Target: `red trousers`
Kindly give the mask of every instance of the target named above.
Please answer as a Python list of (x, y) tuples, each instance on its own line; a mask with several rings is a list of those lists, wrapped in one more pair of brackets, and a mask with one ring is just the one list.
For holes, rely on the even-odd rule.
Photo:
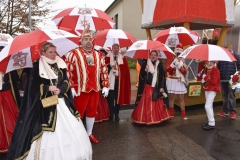
[(99, 92), (91, 91), (89, 93), (81, 92), (80, 96), (76, 97), (74, 97), (74, 103), (76, 108), (80, 114), (82, 119), (84, 115), (84, 111), (87, 117), (91, 117), (94, 118), (96, 116), (98, 104), (99, 102)]

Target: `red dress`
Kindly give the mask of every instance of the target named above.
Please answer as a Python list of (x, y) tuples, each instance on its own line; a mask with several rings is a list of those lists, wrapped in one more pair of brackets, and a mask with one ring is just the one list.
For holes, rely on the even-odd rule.
[(8, 150), (9, 145), (11, 141), (12, 136), (14, 129), (15, 124), (17, 119), (18, 113), (19, 111), (17, 106), (13, 98), (12, 92), (11, 90), (8, 90), (0, 92), (0, 154), (2, 153), (6, 153)]
[(134, 110), (131, 116), (131, 119), (136, 123), (141, 124), (145, 124), (149, 125), (153, 124), (157, 124), (169, 119), (170, 119), (170, 115), (168, 110), (164, 105), (163, 99), (160, 98), (156, 101), (152, 101), (152, 94), (154, 90), (154, 88), (147, 84), (146, 84), (141, 98), (138, 105), (137, 106)]
[(98, 95), (100, 95), (99, 100), (98, 108), (97, 109), (97, 113), (95, 117), (95, 122), (101, 122), (105, 120), (108, 120), (109, 118), (109, 113), (110, 115), (109, 110), (107, 99), (100, 94)]

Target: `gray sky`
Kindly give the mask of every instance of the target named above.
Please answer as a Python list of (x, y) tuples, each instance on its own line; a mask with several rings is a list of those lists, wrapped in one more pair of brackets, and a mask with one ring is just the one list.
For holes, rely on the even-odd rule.
[(56, 0), (56, 3), (52, 6), (53, 10), (58, 10), (55, 12), (51, 14), (53, 15), (48, 15), (50, 16), (45, 19), (47, 20), (44, 20), (43, 26), (41, 25), (40, 27), (51, 26), (55, 24), (50, 20), (61, 11), (65, 9), (77, 6), (81, 7), (85, 7), (86, 4), (86, 7), (91, 7), (102, 10), (103, 11), (109, 7), (109, 5), (115, 0)]

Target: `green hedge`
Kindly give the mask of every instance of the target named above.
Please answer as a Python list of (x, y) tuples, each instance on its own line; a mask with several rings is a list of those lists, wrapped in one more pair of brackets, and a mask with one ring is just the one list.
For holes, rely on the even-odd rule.
[(129, 69), (136, 69), (136, 66), (137, 60), (132, 58), (126, 57), (127, 61), (128, 61)]

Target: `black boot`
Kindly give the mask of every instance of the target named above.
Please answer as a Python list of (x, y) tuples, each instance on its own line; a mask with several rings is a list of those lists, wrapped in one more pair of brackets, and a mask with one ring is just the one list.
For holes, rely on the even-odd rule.
[(109, 119), (111, 122), (113, 120), (113, 116), (114, 115), (110, 114)]
[(115, 114), (115, 121), (119, 121), (120, 119), (119, 115), (117, 114)]

